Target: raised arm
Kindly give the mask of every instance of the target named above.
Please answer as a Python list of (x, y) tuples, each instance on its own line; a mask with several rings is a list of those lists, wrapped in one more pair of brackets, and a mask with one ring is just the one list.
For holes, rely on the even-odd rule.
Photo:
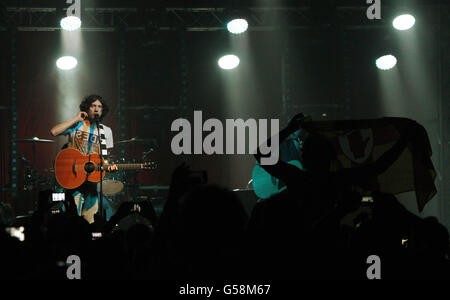
[(72, 126), (76, 123), (84, 120), (88, 115), (86, 112), (80, 112), (72, 119), (56, 125), (53, 127), (52, 127), (50, 131), (53, 136), (56, 136), (62, 133), (66, 130)]
[[(272, 165), (267, 165), (261, 164), (261, 159), (263, 155), (259, 146), (255, 155), (254, 153), (255, 158), (261, 166), (264, 169), (273, 176), (280, 179), (285, 182), (292, 177), (293, 173), (301, 171), (296, 167), (280, 160), (276, 163)], [(304, 120), (304, 117), (302, 113), (299, 113), (291, 120), (287, 126), (278, 133), (278, 139), (280, 145), (286, 138), (297, 130), (298, 130)], [(270, 138), (264, 143), (267, 145), (272, 145), (272, 137), (268, 137)], [(279, 145), (276, 146), (279, 147)]]

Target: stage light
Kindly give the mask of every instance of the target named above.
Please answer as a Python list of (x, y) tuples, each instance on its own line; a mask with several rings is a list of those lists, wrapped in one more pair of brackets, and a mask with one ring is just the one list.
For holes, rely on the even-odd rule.
[(240, 61), (238, 57), (234, 55), (225, 55), (218, 60), (218, 64), (220, 67), (220, 68), (228, 70), (236, 68), (239, 65)]
[(69, 70), (75, 68), (77, 64), (77, 59), (71, 56), (63, 56), (65, 57), (60, 57), (56, 62), (57, 67), (62, 70)]
[(390, 55), (386, 55), (379, 57), (376, 61), (376, 66), (381, 70), (388, 70), (392, 68), (396, 65), (397, 61), (397, 60), (395, 57), (395, 56), (388, 54)]
[(224, 12), (225, 18), (224, 20), (226, 24), (227, 28), (228, 31), (233, 34), (240, 34), (244, 32), (248, 29), (249, 25), (248, 22), (249, 18), (251, 15), (249, 10), (247, 9), (242, 8), (238, 8), (234, 7), (236, 8), (229, 8)]
[(248, 23), (245, 19), (239, 18), (241, 19), (234, 19), (227, 23), (227, 28), (229, 32), (234, 34), (238, 34), (242, 33), (246, 31), (248, 27)]
[(398, 30), (407, 30), (414, 26), (415, 22), (415, 18), (412, 15), (408, 14), (404, 14), (396, 17), (393, 21), (393, 27)]
[(66, 17), (61, 19), (60, 24), (63, 29), (67, 31), (74, 31), (80, 28), (81, 26), (81, 21), (78, 17), (74, 16), (68, 16)]

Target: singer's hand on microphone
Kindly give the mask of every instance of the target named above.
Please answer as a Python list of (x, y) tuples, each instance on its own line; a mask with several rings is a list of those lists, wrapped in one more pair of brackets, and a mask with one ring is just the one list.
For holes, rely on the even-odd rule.
[(76, 118), (78, 121), (82, 121), (89, 116), (88, 115), (86, 112), (81, 111), (81, 112), (78, 113), (76, 117)]

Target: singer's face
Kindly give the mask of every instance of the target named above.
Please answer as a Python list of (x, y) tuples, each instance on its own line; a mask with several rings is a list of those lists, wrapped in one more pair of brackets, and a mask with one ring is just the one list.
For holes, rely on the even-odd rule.
[(102, 114), (103, 107), (102, 103), (98, 100), (95, 100), (91, 105), (89, 109), (88, 116), (92, 121), (94, 119), (96, 114), (100, 115), (99, 116), (99, 118)]

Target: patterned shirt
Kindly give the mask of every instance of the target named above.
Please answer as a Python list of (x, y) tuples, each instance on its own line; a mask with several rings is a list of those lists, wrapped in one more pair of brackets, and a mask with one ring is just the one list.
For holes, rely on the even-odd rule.
[[(99, 153), (99, 143), (98, 130), (95, 123), (91, 123), (88, 119), (77, 123), (72, 126), (63, 132), (62, 135), (68, 135), (69, 141), (68, 147), (73, 148), (78, 150), (85, 155), (95, 153)], [(102, 124), (99, 124), (103, 127), (105, 139), (102, 144), (105, 145), (106, 140), (106, 149), (113, 148), (113, 139), (112, 130), (108, 127)], [(102, 153), (106, 156), (105, 152)]]

